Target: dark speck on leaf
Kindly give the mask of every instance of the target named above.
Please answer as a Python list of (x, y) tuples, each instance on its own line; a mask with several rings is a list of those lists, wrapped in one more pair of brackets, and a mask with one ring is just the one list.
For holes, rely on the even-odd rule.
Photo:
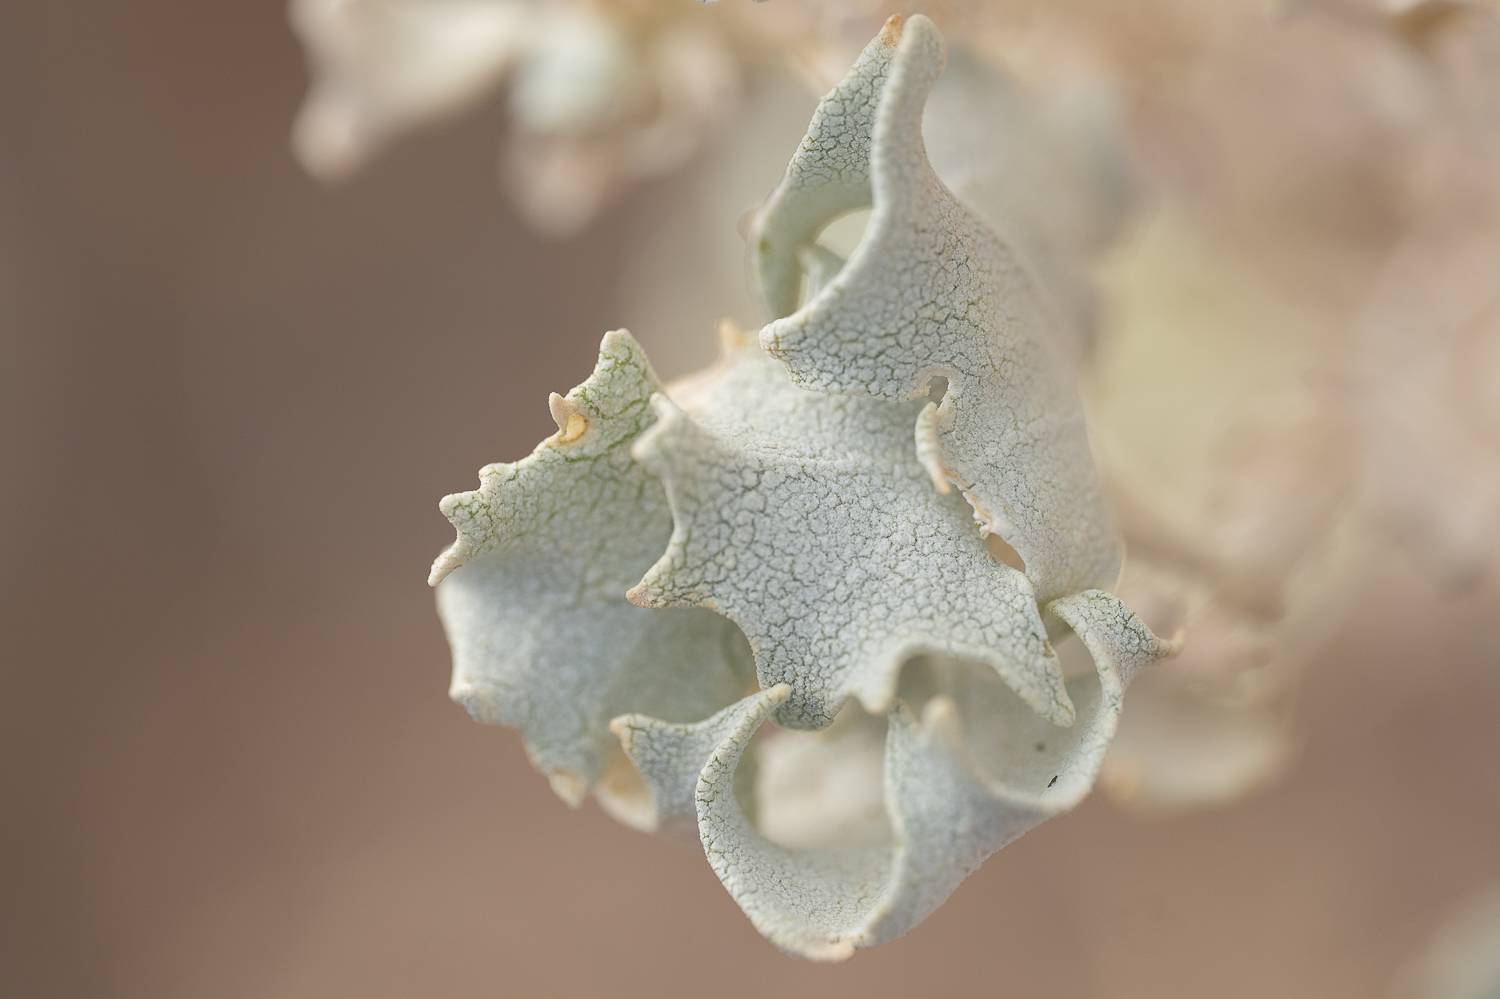
[(1054, 786), (1059, 778), (1059, 775), (1054, 775), (1049, 782), (1047, 786), (1050, 787)]
[(1035, 744), (1035, 749), (1037, 752), (1041, 752), (1045, 750), (1045, 743), (1040, 741)]

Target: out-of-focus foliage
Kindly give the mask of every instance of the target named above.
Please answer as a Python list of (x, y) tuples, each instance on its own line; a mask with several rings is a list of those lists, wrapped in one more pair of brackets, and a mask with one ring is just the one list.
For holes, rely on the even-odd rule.
[(1500, 994), (1500, 888), (1491, 886), (1449, 914), (1422, 952), (1415, 955), (1398, 978), (1392, 999), (1491, 999)]
[(642, 180), (677, 168), (726, 123), (750, 70), (768, 59), (806, 44), (806, 16), (790, 14), (779, 5), (708, 12), (678, 0), (626, 0), (616, 3), (560, 0), (291, 0), (290, 19), (308, 54), (311, 88), (294, 128), (293, 147), (308, 171), (334, 181), (361, 167), (386, 145), (430, 122), (448, 118), (504, 91), (513, 131), (504, 146), (503, 181), (515, 205), (537, 229), (558, 234), (572, 233), (592, 219), (604, 204)]

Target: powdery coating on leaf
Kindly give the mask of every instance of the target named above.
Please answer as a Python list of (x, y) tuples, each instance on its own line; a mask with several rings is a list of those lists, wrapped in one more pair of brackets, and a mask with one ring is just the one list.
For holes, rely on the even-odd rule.
[(787, 168), (786, 177), (756, 218), (752, 244), (755, 272), (765, 304), (774, 316), (787, 315), (796, 308), (803, 274), (802, 252), (814, 246), (823, 228), (839, 216), (871, 205), (870, 177), (871, 141), (880, 94), (891, 63), (892, 48), (881, 37), (866, 47), (846, 76), (817, 106), (805, 137)]
[(666, 486), (675, 524), (666, 552), (629, 596), (646, 607), (709, 607), (739, 624), (749, 641), (762, 686), (788, 683), (792, 693), (777, 714), (781, 724), (801, 728), (827, 725), (850, 695), (876, 714), (888, 710), (902, 663), (919, 654), (942, 654), (984, 663), (1002, 676), (1033, 709), (1059, 724), (1071, 724), (1073, 712), (1029, 582), (1022, 573), (991, 558), (961, 501), (934, 491), (918, 463), (910, 430), (916, 407), (866, 397), (813, 394), (791, 384), (783, 368), (754, 348), (742, 350), (710, 393), (714, 403), (694, 420), (661, 395), (652, 400), (659, 421), (641, 437), (634, 453)]
[(898, 706), (887, 746), (887, 795), (897, 841), (892, 880), (862, 931), (858, 945), (878, 944), (902, 935), (939, 906), (987, 857), (1047, 818), (1075, 807), (1091, 790), (1119, 720), (1126, 685), (1141, 668), (1176, 651), (1179, 643), (1161, 641), (1114, 596), (1095, 589), (1053, 602), (1048, 608), (1078, 633), (1094, 660), (1096, 676), (1069, 683), (1079, 719), (1071, 729), (1059, 729), (1021, 710), (1014, 700), (981, 672), (955, 670), (953, 662), (943, 664), (950, 682), (967, 675), (963, 700), (939, 691), (926, 702), (920, 725)]
[[(884, 763), (886, 808), (892, 831), (892, 845), (862, 845), (801, 850), (782, 847), (763, 836), (743, 810), (738, 769), (756, 730), (788, 692), (784, 686), (762, 691), (700, 725), (665, 725), (642, 718), (631, 718), (627, 752), (662, 799), (682, 803), (687, 787), (668, 788), (687, 777), (682, 761), (713, 743), (693, 789), (701, 838), (712, 867), (759, 931), (780, 948), (812, 959), (837, 960), (905, 933), (938, 906), (985, 858), (1046, 818), (1072, 807), (1089, 791), (1118, 718), (1125, 683), (1142, 666), (1174, 649), (1156, 638), (1112, 596), (1094, 590), (1054, 603), (1052, 609), (1080, 633), (1095, 659), (1097, 677), (1075, 681), (1080, 723), (1072, 729), (1059, 729), (1032, 715), (988, 673), (973, 671), (972, 692), (983, 691), (960, 706), (953, 697), (957, 664), (941, 662), (920, 681), (928, 688), (919, 721), (912, 705), (900, 701), (890, 711)], [(1010, 764), (1018, 754), (1007, 742), (1025, 740), (1024, 766)], [(982, 731), (969, 738), (970, 711)]]
[[(946, 187), (1021, 259), (1059, 321), (1060, 345), (1069, 356), (1080, 359), (1097, 337), (1100, 315), (1093, 268), (1126, 220), (1134, 197), (1120, 96), (1105, 79), (1087, 74), (1030, 85), (993, 61), (960, 44), (949, 51), (945, 72), (928, 99), (923, 132), (928, 158)], [(1053, 54), (1064, 60), (1071, 54), (1066, 44)]]
[(696, 815), (694, 789), (703, 767), (719, 745), (728, 740), (748, 739), (758, 729), (768, 713), (790, 693), (790, 687), (780, 685), (740, 700), (701, 722), (685, 724), (665, 723), (641, 714), (625, 715), (615, 719), (610, 726), (630, 762), (636, 767), (652, 800), (656, 816), (663, 823), (678, 821), (694, 822)]
[[(478, 718), (520, 725), (534, 760), (573, 801), (591, 788), (617, 817), (647, 827), (693, 819), (711, 866), (754, 925), (782, 949), (829, 960), (904, 933), (939, 905), (988, 855), (1089, 793), (1117, 723), (1125, 683), (1143, 664), (1170, 652), (1112, 595), (1081, 585), (1044, 543), (1027, 548), (1028, 572), (1002, 563), (975, 527), (976, 490), (965, 504), (932, 469), (951, 464), (965, 438), (946, 423), (960, 398), (997, 407), (1011, 436), (975, 458), (1025, 502), (1051, 502), (1077, 457), (1087, 458), (1075, 399), (1056, 388), (1043, 342), (1003, 324), (1040, 322), (1040, 310), (1016, 313), (992, 276), (1006, 262), (953, 204), (932, 194), (914, 213), (884, 204), (880, 162), (912, 153), (926, 170), (915, 128), (926, 85), (942, 54), (928, 22), (893, 19), (840, 90), (848, 101), (815, 123), (806, 163), (836, 164), (810, 202), (825, 212), (851, 189), (876, 205), (871, 232), (847, 262), (816, 241), (825, 220), (809, 213), (807, 234), (784, 243), (790, 284), (809, 284), (815, 301), (799, 316), (830, 319), (851, 373), (869, 374), (873, 340), (894, 365), (922, 364), (902, 393), (802, 380), (729, 329), (722, 363), (664, 396), (637, 346), (623, 333), (606, 335), (594, 376), (551, 406), (559, 431), (522, 462), (484, 469), (481, 489), (443, 502), (460, 538), (434, 567), (441, 609), (455, 649), (455, 694)], [(827, 817), (860, 834), (776, 840), (753, 814), (761, 790), (752, 739), (770, 717), (789, 728), (826, 728), (827, 759), (809, 752), (802, 765), (877, 784), (837, 803)], [(1065, 683), (1046, 625), (1082, 636), (1096, 673)], [(903, 265), (931, 288), (958, 274), (963, 314), (925, 303)], [(881, 239), (892, 254), (890, 288), (869, 288)], [(750, 678), (736, 669), (747, 639), (763, 689), (738, 701)], [(933, 346), (966, 350), (960, 365), (900, 354)], [(942, 409), (913, 401), (934, 377), (950, 383)], [(1029, 572), (1041, 574), (1064, 595), (1039, 604)], [(906, 145), (883, 140), (891, 117), (907, 124)], [(867, 294), (874, 311), (825, 303)], [(600, 743), (605, 726), (621, 740), (613, 753)], [(998, 307), (1001, 327), (973, 320)], [(817, 360), (843, 364), (823, 341)], [(1079, 451), (1057, 429), (1076, 426)], [(1107, 538), (1095, 563), (1115, 559)], [(850, 725), (830, 724), (847, 704)]]
[(618, 750), (608, 722), (624, 712), (641, 711), (669, 720), (699, 720), (743, 694), (749, 673), (743, 641), (728, 621), (697, 610), (647, 611), (630, 605), (623, 594), (666, 545), (672, 526), (661, 485), (630, 459), (629, 448), (650, 420), (648, 401), (659, 385), (644, 355), (626, 332), (606, 333), (593, 375), (565, 397), (552, 396), (552, 412), (560, 430), (520, 462), (482, 468), (480, 490), (445, 497), (440, 507), (459, 532), (456, 542), (435, 562), (431, 578), (455, 660), (451, 696), (478, 720), (518, 727), (534, 764), (549, 776), (558, 793), (575, 805), (606, 772)]
[(797, 383), (809, 388), (903, 400), (924, 397), (935, 378), (947, 379), (942, 403), (927, 405), (916, 422), (920, 453), (938, 488), (960, 487), (984, 530), (999, 534), (1021, 555), (1041, 600), (1113, 584), (1119, 568), (1118, 548), (1092, 464), (1080, 405), (1062, 378), (1051, 331), (1054, 325), (1034, 287), (1009, 250), (945, 189), (926, 159), (921, 136), (921, 108), (943, 65), (943, 42), (929, 20), (915, 16), (902, 26), (896, 19), (864, 52), (847, 78), (820, 104), (806, 138), (756, 222), (752, 255), (770, 307), (779, 316), (794, 305), (802, 269), (800, 251), (839, 215), (870, 204), (872, 213), (867, 234), (838, 275), (800, 310), (763, 328), (761, 344), (785, 363)]

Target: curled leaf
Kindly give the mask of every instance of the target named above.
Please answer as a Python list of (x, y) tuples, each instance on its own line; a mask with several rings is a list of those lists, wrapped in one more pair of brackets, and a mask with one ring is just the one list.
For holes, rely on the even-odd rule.
[(607, 725), (614, 717), (634, 710), (673, 720), (701, 719), (743, 693), (745, 652), (733, 625), (704, 611), (651, 612), (632, 606), (623, 594), (665, 545), (672, 527), (661, 486), (630, 459), (629, 448), (650, 421), (648, 401), (660, 386), (639, 346), (623, 330), (605, 334), (594, 373), (565, 397), (553, 395), (551, 407), (559, 429), (524, 460), (482, 468), (480, 489), (446, 497), (440, 506), (459, 534), (432, 567), (439, 608), (454, 654), (451, 696), (478, 720), (520, 728), (530, 756), (564, 798), (575, 804), (607, 773), (619, 749)]
[[(1172, 651), (1110, 595), (1092, 590), (1057, 602), (1052, 609), (1079, 632), (1094, 657), (1097, 675), (1072, 681), (1080, 718), (1073, 729), (1060, 729), (1037, 717), (990, 674), (944, 659), (925, 664), (907, 696), (890, 710), (884, 750), (884, 794), (891, 833), (886, 843), (795, 849), (768, 839), (744, 811), (739, 771), (756, 730), (791, 692), (785, 685), (763, 690), (700, 725), (672, 725), (630, 718), (625, 748), (661, 801), (681, 804), (688, 797), (686, 760), (707, 749), (707, 760), (693, 783), (701, 839), (714, 871), (760, 932), (784, 950), (812, 959), (837, 960), (906, 932), (939, 905), (985, 858), (1041, 821), (1073, 806), (1091, 787), (1118, 719), (1125, 685), (1140, 667)], [(954, 696), (961, 687), (966, 695), (961, 704)]]
[[(769, 301), (790, 308), (806, 282), (812, 301), (751, 341), (726, 326), (721, 363), (663, 393), (636, 345), (622, 332), (606, 336), (595, 375), (552, 407), (560, 431), (520, 464), (486, 469), (483, 489), (444, 501), (460, 538), (439, 561), (440, 603), (455, 649), (455, 693), (478, 717), (521, 725), (535, 761), (579, 796), (591, 784), (611, 811), (642, 826), (694, 821), (710, 865), (755, 926), (781, 948), (808, 957), (834, 960), (904, 933), (932, 911), (991, 853), (1090, 792), (1118, 723), (1125, 685), (1142, 666), (1173, 651), (1098, 583), (1114, 577), (1118, 557), (1092, 472), (1078, 404), (1051, 363), (1043, 311), (1009, 255), (936, 181), (920, 147), (920, 106), (942, 63), (942, 46), (930, 22), (893, 19), (821, 107), (806, 140), (755, 227), (757, 261)], [(832, 217), (873, 201), (870, 231), (846, 261), (817, 238)], [(1080, 636), (1095, 670), (1066, 679), (1048, 633)], [(985, 538), (1001, 531), (1026, 564), (1014, 567)], [(744, 695), (744, 644), (762, 689)], [(755, 740), (767, 722), (799, 731)], [(917, 398), (941, 379), (941, 405)], [(621, 756), (602, 746), (607, 721)]]
[[(1080, 405), (1063, 379), (1052, 317), (1011, 251), (944, 187), (926, 158), (921, 135), (922, 106), (944, 63), (943, 42), (929, 20), (915, 16), (905, 23), (894, 17), (845, 78), (820, 104), (804, 141), (756, 222), (752, 256), (775, 320), (761, 331), (762, 346), (785, 363), (797, 384), (816, 390), (860, 393), (893, 400), (921, 399), (937, 384), (946, 384), (940, 401), (924, 406), (915, 424), (924, 463), (938, 488), (959, 487), (984, 531), (999, 534), (1019, 553), (1041, 600), (1112, 584), (1120, 566), (1113, 531), (1092, 464)], [(802, 277), (802, 252), (838, 216), (868, 205), (872, 210), (866, 235), (838, 275), (792, 315)]]
[(917, 462), (910, 427), (916, 408), (875, 399), (810, 393), (791, 384), (781, 366), (753, 348), (742, 350), (712, 389), (714, 405), (693, 419), (661, 395), (652, 401), (659, 420), (638, 442), (635, 454), (665, 484), (676, 524), (666, 552), (629, 596), (646, 607), (711, 607), (737, 623), (748, 637), (763, 687), (786, 683), (792, 690), (777, 719), (796, 728), (826, 726), (850, 695), (876, 714), (888, 709), (902, 663), (919, 654), (942, 654), (982, 662), (1002, 676), (1031, 707), (1061, 725), (1072, 721), (1072, 710), (1027, 577), (991, 557), (960, 502), (934, 492)]

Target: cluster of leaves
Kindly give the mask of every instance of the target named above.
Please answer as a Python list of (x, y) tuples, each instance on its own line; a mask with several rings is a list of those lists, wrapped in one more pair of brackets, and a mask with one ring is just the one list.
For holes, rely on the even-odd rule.
[[(573, 804), (591, 793), (618, 818), (643, 828), (694, 824), (712, 868), (758, 930), (785, 951), (830, 959), (901, 934), (930, 913), (988, 855), (1089, 793), (1118, 722), (1125, 685), (1139, 668), (1173, 651), (1110, 592), (1120, 561), (1074, 392), (1054, 350), (1054, 319), (1004, 242), (948, 192), (928, 162), (921, 138), (922, 107), (944, 64), (944, 44), (930, 21), (893, 18), (819, 107), (783, 179), (750, 227), (752, 262), (773, 320), (753, 339), (728, 330), (718, 366), (667, 390), (627, 332), (606, 334), (593, 375), (551, 406), (559, 430), (522, 461), (483, 468), (480, 488), (442, 501), (459, 537), (435, 564), (432, 578), (454, 653), (453, 695), (476, 719), (519, 727), (533, 762)], [(809, 800), (780, 794), (768, 767), (777, 731), (816, 730), (815, 766), (874, 753), (879, 816), (873, 836), (816, 836), (806, 845), (770, 834), (788, 815), (827, 834), (861, 820), (836, 794)], [(868, 231), (846, 262), (818, 241), (833, 220), (868, 207)], [(1053, 642), (1078, 635), (1094, 669), (1068, 676)]]

